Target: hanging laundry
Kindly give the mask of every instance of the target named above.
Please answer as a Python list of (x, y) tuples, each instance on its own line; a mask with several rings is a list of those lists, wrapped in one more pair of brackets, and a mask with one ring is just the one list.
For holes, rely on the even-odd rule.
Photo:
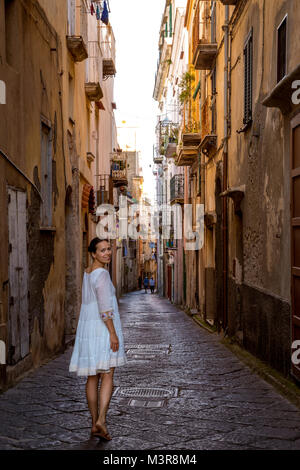
[(91, 13), (92, 17), (95, 12), (94, 6), (92, 2), (91, 5)]
[(104, 0), (104, 4), (103, 11), (101, 17), (101, 21), (107, 25), (108, 25), (109, 21), (109, 17), (107, 5), (106, 0)]
[(100, 20), (100, 11), (98, 3), (97, 5), (96, 12), (96, 16), (97, 20)]

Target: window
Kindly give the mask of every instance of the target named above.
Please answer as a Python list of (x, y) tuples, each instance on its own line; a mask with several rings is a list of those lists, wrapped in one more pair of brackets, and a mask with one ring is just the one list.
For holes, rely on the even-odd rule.
[(88, 13), (87, 13), (89, 8), (86, 0), (81, 0), (80, 17), (80, 34), (87, 45), (88, 42)]
[[(194, 55), (198, 45), (199, 41), (200, 34), (199, 31), (199, 8), (199, 2), (198, 2), (194, 17), (193, 24), (193, 55)], [(181, 58), (182, 60), (184, 51), (181, 51), (181, 53), (180, 60)]]
[(4, 6), (5, 14), (5, 38), (6, 58), (6, 62), (11, 66), (17, 68), (19, 66), (16, 53), (17, 53), (18, 44), (17, 44), (15, 31), (16, 23), (15, 25), (16, 19), (16, 5), (14, 0), (5, 0)]
[(252, 122), (252, 80), (253, 58), (253, 31), (251, 30), (245, 43), (244, 48), (244, 117), (243, 121), (245, 125), (246, 125)]
[(48, 123), (46, 124), (44, 119), (42, 119), (41, 126), (41, 193), (43, 200), (41, 207), (41, 225), (45, 227), (52, 225), (52, 132), (51, 128)]
[(74, 109), (74, 81), (73, 77), (69, 74), (69, 118), (73, 119)]
[(287, 70), (287, 15), (281, 23), (277, 30), (277, 82), (281, 81), (285, 77)]
[(172, 2), (169, 7), (169, 35), (171, 38), (173, 33), (172, 30)]
[(75, 0), (68, 0), (68, 35), (75, 35)]
[(216, 67), (215, 67), (212, 73), (211, 78), (211, 88), (212, 92), (211, 101), (211, 109), (212, 115), (211, 113), (212, 121), (211, 119), (212, 124), (211, 133), (214, 134), (216, 133), (216, 93), (217, 95), (216, 88)]
[(212, 43), (216, 43), (216, 1), (212, 1), (211, 6), (211, 41)]

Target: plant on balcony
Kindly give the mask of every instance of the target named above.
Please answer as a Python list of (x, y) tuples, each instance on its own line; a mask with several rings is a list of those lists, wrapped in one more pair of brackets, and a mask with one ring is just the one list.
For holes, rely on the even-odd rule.
[(178, 143), (178, 128), (176, 127), (171, 127), (169, 135), (169, 142), (172, 143)]
[(182, 105), (190, 99), (192, 90), (192, 85), (195, 79), (195, 75), (194, 74), (189, 72), (185, 72), (182, 76), (181, 81), (179, 84), (179, 89), (180, 91), (179, 96), (179, 100)]
[(165, 155), (165, 146), (162, 145), (160, 149), (160, 155)]

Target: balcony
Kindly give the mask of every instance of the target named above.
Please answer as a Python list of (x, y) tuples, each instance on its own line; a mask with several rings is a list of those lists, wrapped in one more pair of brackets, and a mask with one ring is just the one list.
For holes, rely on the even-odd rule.
[(215, 151), (216, 151), (217, 145), (217, 136), (214, 134), (209, 134), (204, 137), (199, 146), (199, 151), (203, 153), (206, 156), (210, 156), (211, 153)]
[(171, 61), (171, 55), (173, 39), (170, 32), (169, 35), (164, 36), (162, 44), (160, 47), (160, 57), (158, 61), (157, 70), (155, 78), (155, 84), (154, 88), (153, 97), (156, 101), (160, 101), (161, 96), (164, 83), (168, 73), (169, 68)]
[(179, 138), (180, 144), (177, 148), (177, 156), (174, 163), (178, 166), (188, 166), (193, 164), (195, 160), (198, 156), (198, 147), (201, 140), (200, 128), (198, 122), (194, 120), (190, 120), (185, 123), (184, 121), (183, 127), (180, 133)]
[(217, 47), (218, 49), (217, 43), (212, 43), (204, 42), (203, 40), (199, 40), (198, 44), (196, 48), (192, 62), (196, 70), (212, 70), (216, 56), (217, 52)]
[(90, 101), (94, 101), (98, 102), (103, 96), (103, 92), (99, 83), (85, 83), (85, 92), (87, 97)]
[(177, 144), (178, 143), (169, 141), (167, 145), (165, 154), (166, 158), (172, 158), (176, 157), (177, 145)]
[(116, 75), (115, 60), (115, 38), (111, 26), (101, 26), (101, 46), (102, 54), (103, 60), (102, 58), (103, 79), (105, 80), (110, 77)]
[(238, 0), (220, 0), (223, 5), (238, 5), (236, 4), (240, 1)]
[(292, 96), (295, 89), (293, 87), (293, 82), (299, 79), (300, 73), (300, 65), (297, 65), (297, 67), (287, 75), (278, 83), (275, 86), (266, 98), (262, 102), (263, 105), (267, 107), (275, 107), (280, 109), (283, 114), (287, 114), (291, 113), (295, 108), (296, 110), (297, 102), (293, 103)]
[(201, 141), (201, 135), (202, 134), (198, 133), (183, 132), (181, 137), (183, 144), (183, 146), (199, 146), (199, 145)]
[(98, 41), (88, 41), (88, 59), (86, 62), (85, 92), (87, 97), (90, 101), (94, 101), (99, 102), (103, 96), (103, 92), (101, 88), (100, 83), (102, 79), (101, 69), (100, 50)]
[(184, 203), (184, 175), (180, 174), (179, 174), (172, 176), (170, 183), (170, 203), (171, 205), (175, 203)]
[(198, 147), (192, 146), (187, 146), (189, 147), (183, 146), (185, 147), (180, 147), (178, 153), (177, 151), (177, 156), (175, 160), (175, 164), (178, 166), (188, 166), (192, 165), (198, 156)]
[(156, 164), (160, 164), (163, 162), (164, 154), (163, 156), (164, 150), (162, 147), (158, 146), (154, 146), (153, 149), (153, 162)]
[(96, 192), (97, 201), (97, 205), (105, 204), (109, 204), (112, 203), (113, 192), (112, 181), (110, 175), (106, 174), (99, 174), (101, 175), (97, 175), (98, 181), (97, 180), (98, 188), (99, 188)]
[(159, 119), (156, 128), (156, 133), (158, 145), (157, 148), (160, 146), (160, 155), (164, 155), (167, 159), (176, 156), (176, 151), (178, 140), (178, 124), (173, 122), (166, 118), (164, 119)]
[(66, 36), (67, 44), (68, 49), (71, 54), (73, 57), (75, 62), (80, 62), (84, 60), (88, 57), (88, 52), (85, 41), (84, 40), (82, 36), (77, 36), (73, 35), (71, 36)]
[(128, 185), (127, 174), (127, 157), (126, 153), (122, 152), (116, 152), (118, 153), (113, 153), (111, 156), (111, 175), (113, 184), (115, 187), (126, 186)]

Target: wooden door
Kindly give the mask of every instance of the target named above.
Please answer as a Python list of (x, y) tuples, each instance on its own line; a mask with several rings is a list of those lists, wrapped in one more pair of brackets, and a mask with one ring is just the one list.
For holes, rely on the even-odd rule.
[(9, 317), (8, 321), (9, 339), (8, 343), (9, 357), (9, 363), (14, 364), (26, 356), (29, 352), (29, 333), (28, 310), (28, 271), (27, 248), (26, 205), (26, 192), (12, 188), (8, 188), (8, 219), (9, 241)]
[[(297, 340), (300, 340), (300, 114), (292, 120), (291, 153), (291, 289), (292, 311), (292, 343)], [(300, 365), (292, 364), (292, 373), (296, 378), (300, 380)]]

